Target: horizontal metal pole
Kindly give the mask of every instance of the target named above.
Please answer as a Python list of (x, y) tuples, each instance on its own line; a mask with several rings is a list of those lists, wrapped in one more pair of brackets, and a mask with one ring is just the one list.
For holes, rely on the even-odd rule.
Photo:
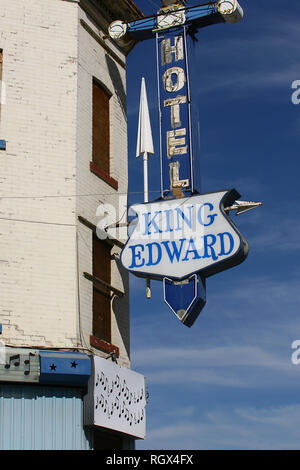
[(124, 296), (125, 294), (125, 292), (123, 292), (97, 277), (90, 274), (86, 272), (83, 273), (83, 274), (85, 278), (89, 280), (94, 283), (99, 284), (104, 287), (108, 290), (112, 292), (116, 295), (119, 296)]

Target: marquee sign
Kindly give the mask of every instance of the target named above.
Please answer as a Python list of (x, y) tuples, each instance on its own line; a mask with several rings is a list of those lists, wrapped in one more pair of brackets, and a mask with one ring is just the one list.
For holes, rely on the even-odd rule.
[(185, 279), (192, 274), (198, 273), (206, 277), (238, 264), (245, 259), (248, 249), (247, 243), (224, 211), (224, 204), (228, 205), (237, 199), (240, 195), (234, 190), (199, 195), (181, 199), (165, 200), (154, 203), (133, 205), (130, 209), (137, 214), (137, 221), (132, 233), (121, 254), (121, 261), (124, 268), (137, 275), (155, 279), (169, 278), (175, 280)]
[(133, 205), (130, 209), (135, 218), (129, 229), (129, 238), (121, 254), (121, 262), (124, 268), (138, 276), (163, 281), (164, 299), (182, 323), (191, 326), (206, 303), (205, 279), (210, 276), (240, 263), (246, 258), (249, 246), (228, 215), (229, 210), (237, 209), (237, 213), (253, 208), (262, 203), (237, 202), (240, 196), (234, 189), (202, 194), (199, 187), (200, 165), (199, 136), (196, 93), (198, 84), (194, 87), (192, 80), (198, 78), (192, 71), (195, 61), (192, 55), (196, 41), (195, 35), (200, 28), (219, 23), (238, 23), (243, 17), (243, 11), (237, 0), (221, 0), (193, 6), (186, 6), (184, 0), (162, 0), (162, 7), (155, 15), (129, 23), (122, 21), (114, 21), (109, 28), (110, 37), (114, 40), (122, 42), (127, 38), (137, 40), (156, 38), (158, 92), (160, 127), (161, 198), (156, 202)]

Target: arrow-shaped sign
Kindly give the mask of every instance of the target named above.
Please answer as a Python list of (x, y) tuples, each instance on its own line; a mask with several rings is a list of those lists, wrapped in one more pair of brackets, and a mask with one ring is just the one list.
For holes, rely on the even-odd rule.
[(148, 202), (148, 164), (149, 154), (154, 154), (154, 150), (153, 143), (151, 126), (149, 112), (148, 104), (145, 81), (144, 77), (142, 78), (140, 100), (139, 115), (138, 132), (136, 152), (137, 159), (141, 155), (143, 155), (144, 169), (144, 202)]

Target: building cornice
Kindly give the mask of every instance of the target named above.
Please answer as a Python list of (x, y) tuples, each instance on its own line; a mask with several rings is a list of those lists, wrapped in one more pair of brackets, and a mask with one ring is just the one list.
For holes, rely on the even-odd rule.
[[(135, 4), (132, 0), (79, 0), (79, 4), (83, 9), (102, 30), (104, 34), (108, 34), (108, 27), (112, 22), (116, 20), (133, 21), (140, 18), (143, 18), (144, 16), (140, 9)], [(126, 55), (130, 52), (136, 43), (135, 41), (131, 40), (125, 45), (119, 46), (121, 45), (114, 42), (114, 44), (120, 51)]]

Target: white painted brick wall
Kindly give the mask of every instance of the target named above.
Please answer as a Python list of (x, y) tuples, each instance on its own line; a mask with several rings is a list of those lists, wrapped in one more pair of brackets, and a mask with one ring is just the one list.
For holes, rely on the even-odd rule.
[[(1, 171), (0, 194), (5, 197), (0, 201), (0, 258), (5, 261), (0, 263), (1, 275), (0, 320), (3, 324), (3, 340), (9, 344), (66, 347), (73, 347), (77, 340), (76, 253), (75, 220), (75, 197), (46, 197), (42, 196), (72, 195), (76, 193), (76, 160), (77, 60), (78, 51), (77, 36), (77, 5), (57, 0), (0, 0), (0, 46), (3, 50), (3, 80), (6, 84), (7, 102), (2, 106), (0, 134), (7, 142), (7, 151), (1, 153), (0, 165)], [(2, 218), (19, 220), (10, 221)]]
[[(96, 29), (76, 2), (57, 0), (0, 0), (0, 46), (3, 50), (3, 80), (6, 84), (7, 100), (1, 111), (0, 138), (7, 140), (7, 150), (0, 153), (0, 236), (0, 321), (3, 325), (3, 339), (6, 343), (17, 345), (71, 348), (79, 345), (89, 347), (92, 319), (92, 284), (81, 276), (83, 271), (91, 272), (91, 231), (78, 222), (77, 216), (81, 215), (93, 223), (97, 224), (96, 211), (99, 201), (118, 203), (117, 192), (90, 172), (92, 136), (92, 76), (98, 77), (112, 91), (111, 106), (111, 138), (112, 176), (119, 181), (119, 193), (127, 193), (127, 138), (126, 119), (116, 92), (116, 83), (125, 91), (125, 69), (110, 62), (119, 82), (113, 82), (105, 54), (101, 47), (79, 23), (82, 17), (91, 27)], [(113, 302), (113, 321), (112, 342), (120, 348), (120, 364), (129, 366), (129, 302), (127, 297)], [(114, 261), (112, 267), (112, 283), (121, 290), (127, 289), (128, 276), (120, 271)], [(100, 196), (75, 196), (77, 195), (96, 194)], [(80, 284), (80, 296), (78, 296), (78, 280)]]
[[(85, 28), (79, 22), (79, 56), (78, 79), (79, 88), (78, 101), (77, 166), (78, 171), (77, 188), (78, 194), (91, 194), (91, 197), (83, 196), (77, 198), (76, 212), (96, 226), (100, 219), (95, 215), (98, 205), (109, 203), (115, 205), (117, 214), (126, 212), (128, 179), (127, 156), (127, 131), (126, 112), (123, 107), (126, 93), (126, 72), (124, 68), (114, 61)], [(92, 86), (93, 76), (109, 89), (112, 94), (110, 101), (110, 108), (111, 124), (110, 131), (111, 141), (110, 146), (111, 168), (111, 176), (118, 181), (118, 191), (96, 176), (89, 170), (89, 165), (92, 160)], [(92, 272), (92, 231), (78, 223), (80, 257), (79, 264), (81, 319), (82, 332), (85, 344), (89, 343), (92, 321), (92, 283), (81, 276), (83, 271)], [(129, 366), (129, 295), (122, 298), (115, 298), (112, 303), (112, 343), (120, 348), (120, 354), (119, 363), (125, 366)], [(128, 274), (121, 270), (117, 262), (112, 260), (112, 285), (122, 291), (129, 291)], [(96, 28), (84, 11), (80, 10), (80, 20), (84, 20), (89, 27), (98, 35), (102, 36), (103, 32)], [(124, 60), (123, 56), (109, 43), (110, 47)], [(114, 247), (113, 252), (120, 253), (120, 248)], [(119, 211), (120, 200), (122, 204)]]

